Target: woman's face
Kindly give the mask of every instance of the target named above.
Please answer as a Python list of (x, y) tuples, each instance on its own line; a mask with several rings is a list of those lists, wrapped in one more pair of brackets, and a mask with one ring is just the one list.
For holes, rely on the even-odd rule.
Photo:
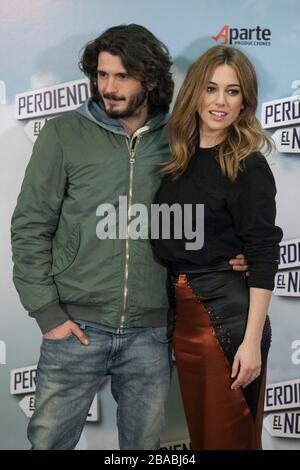
[(235, 71), (231, 66), (225, 64), (216, 67), (210, 80), (206, 87), (199, 103), (198, 110), (200, 118), (200, 135), (210, 133), (211, 137), (213, 134), (217, 139), (226, 133), (226, 131), (237, 118), (243, 108), (243, 97), (239, 80)]

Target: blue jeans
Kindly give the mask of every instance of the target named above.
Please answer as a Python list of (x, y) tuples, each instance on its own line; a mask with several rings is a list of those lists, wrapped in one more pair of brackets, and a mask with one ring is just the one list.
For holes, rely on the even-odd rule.
[(104, 326), (87, 324), (78, 321), (91, 341), (89, 346), (82, 345), (76, 337), (72, 335), (60, 340), (43, 339), (37, 372), (36, 391), (36, 408), (28, 427), (28, 438), (32, 445), (32, 450), (65, 449), (74, 449), (79, 439), (93, 399), (104, 376), (111, 375), (111, 388), (112, 394), (117, 403), (117, 421), (120, 449), (159, 449), (159, 439), (164, 423), (164, 410), (169, 390), (171, 375), (171, 342), (167, 327), (129, 328), (118, 334), (116, 329)]

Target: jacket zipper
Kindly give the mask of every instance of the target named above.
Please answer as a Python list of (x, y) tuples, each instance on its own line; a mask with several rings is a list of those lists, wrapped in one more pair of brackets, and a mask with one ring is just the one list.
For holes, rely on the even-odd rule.
[(139, 142), (141, 138), (141, 134), (147, 130), (148, 130), (148, 126), (145, 126), (134, 133), (128, 145), (130, 157), (129, 161), (130, 165), (129, 186), (128, 198), (127, 219), (127, 236), (125, 246), (125, 269), (124, 280), (123, 301), (122, 312), (120, 320), (120, 324), (117, 332), (122, 334), (123, 330), (125, 321), (125, 313), (127, 304), (128, 288), (128, 282), (129, 260), (129, 247), (128, 226), (130, 222), (131, 214), (131, 209), (133, 189), (133, 175), (134, 165), (136, 157), (136, 149)]

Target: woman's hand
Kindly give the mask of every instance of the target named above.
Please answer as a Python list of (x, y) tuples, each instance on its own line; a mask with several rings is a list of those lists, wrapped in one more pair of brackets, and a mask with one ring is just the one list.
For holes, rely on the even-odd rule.
[(244, 388), (247, 386), (259, 376), (261, 372), (261, 357), (260, 342), (242, 342), (237, 351), (235, 355), (233, 364), (232, 369), (231, 377), (235, 379), (230, 388), (235, 390), (242, 386)]

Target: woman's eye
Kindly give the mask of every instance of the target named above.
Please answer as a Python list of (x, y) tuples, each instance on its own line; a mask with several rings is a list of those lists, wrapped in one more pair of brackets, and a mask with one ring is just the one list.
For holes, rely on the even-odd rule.
[(238, 93), (239, 95), (239, 90), (235, 89), (230, 89), (232, 90), (228, 90), (228, 93), (233, 96), (237, 95)]
[(209, 86), (207, 88), (207, 92), (210, 93), (214, 92), (215, 91), (215, 87)]

